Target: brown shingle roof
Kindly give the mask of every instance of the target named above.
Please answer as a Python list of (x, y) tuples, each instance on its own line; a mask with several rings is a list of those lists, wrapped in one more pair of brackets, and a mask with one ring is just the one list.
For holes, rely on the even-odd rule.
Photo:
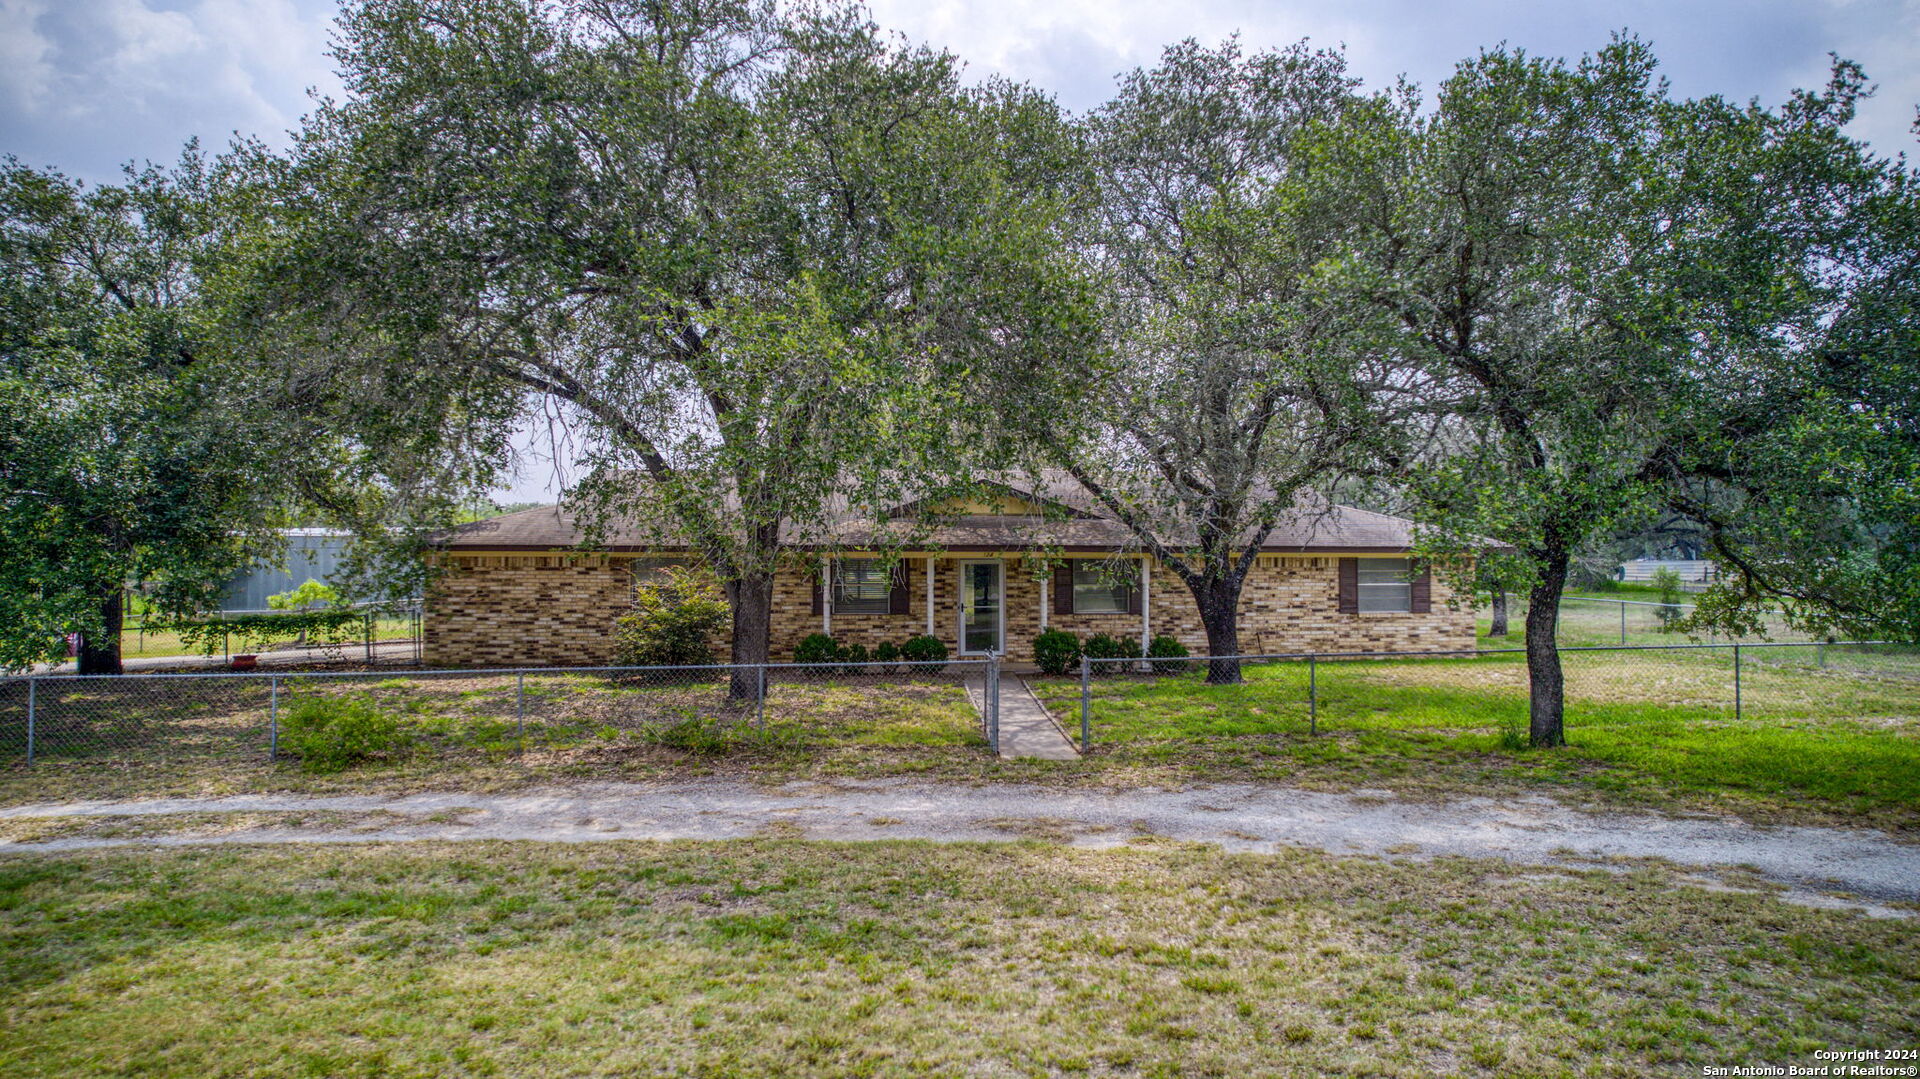
[[(1084, 515), (1050, 519), (1030, 516), (986, 515), (949, 517), (913, 535), (912, 547), (955, 551), (1020, 549), (1046, 547), (1072, 551), (1112, 551), (1138, 547), (1127, 527), (1105, 514), (1091, 494), (1063, 474), (1049, 473), (1035, 482), (1006, 482), (1016, 492), (1071, 508)], [(1415, 523), (1407, 519), (1326, 502), (1304, 494), (1271, 533), (1261, 549), (1276, 552), (1406, 551), (1413, 547)], [(550, 550), (580, 547), (584, 534), (573, 515), (561, 506), (546, 506), (460, 526), (439, 537), (443, 547), (454, 550)], [(611, 523), (594, 549), (621, 552), (683, 549), (686, 543), (666, 522), (625, 519)], [(843, 511), (830, 530), (837, 548), (872, 547), (885, 531), (897, 542), (910, 534), (905, 524), (898, 531), (877, 525), (871, 517)]]

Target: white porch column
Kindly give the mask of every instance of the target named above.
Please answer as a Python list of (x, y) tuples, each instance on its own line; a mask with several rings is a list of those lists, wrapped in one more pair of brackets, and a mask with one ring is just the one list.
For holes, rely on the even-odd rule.
[(1050, 566), (1049, 571), (1039, 580), (1039, 631), (1046, 632), (1049, 624), (1051, 576)]
[(926, 560), (925, 601), (926, 615), (926, 635), (930, 637), (935, 636), (935, 617), (934, 608), (935, 586), (934, 576), (936, 560), (934, 556), (929, 555)]
[(832, 560), (824, 560), (821, 571), (822, 607), (822, 633), (831, 636), (832, 620), (832, 578), (831, 574)]
[(1143, 656), (1151, 643), (1150, 618), (1150, 602), (1151, 556), (1142, 556), (1140, 574), (1141, 604), (1142, 612), (1141, 641)]

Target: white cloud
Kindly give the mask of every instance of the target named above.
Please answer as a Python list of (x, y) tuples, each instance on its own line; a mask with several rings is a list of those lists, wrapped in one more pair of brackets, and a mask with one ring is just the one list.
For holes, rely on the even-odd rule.
[(197, 136), (218, 147), (232, 131), (278, 140), (307, 107), (307, 87), (335, 88), (325, 50), (331, 7), (314, 4), (304, 10), (292, 0), (192, 0), (163, 7), (159, 0), (0, 0), (0, 146), (34, 164), (57, 165), (84, 177), (110, 178), (127, 159), (171, 160), (188, 137)]

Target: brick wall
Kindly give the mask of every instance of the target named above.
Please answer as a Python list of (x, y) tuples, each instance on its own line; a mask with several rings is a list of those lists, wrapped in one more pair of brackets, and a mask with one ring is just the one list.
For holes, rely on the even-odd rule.
[(455, 555), (428, 597), (423, 622), (423, 661), (430, 666), (596, 665), (613, 660), (612, 621), (631, 605), (631, 575), (617, 560), (596, 556), (516, 554), (512, 555)]
[[(1363, 651), (1417, 651), (1467, 649), (1475, 647), (1475, 624), (1472, 608), (1450, 609), (1453, 592), (1438, 573), (1431, 580), (1431, 613), (1338, 613), (1337, 557), (1261, 556), (1245, 583), (1240, 602), (1240, 650), (1244, 654)], [(1172, 634), (1196, 654), (1206, 652), (1206, 636), (1190, 591), (1176, 575), (1157, 565), (1151, 579), (1150, 610), (1153, 635)]]
[[(631, 579), (620, 557), (453, 554), (448, 572), (428, 600), (423, 651), (428, 665), (571, 665), (604, 663), (613, 659), (612, 623), (630, 604)], [(1432, 583), (1431, 614), (1337, 613), (1337, 559), (1330, 557), (1262, 556), (1248, 578), (1241, 604), (1241, 648), (1244, 653), (1465, 649), (1475, 646), (1472, 611), (1449, 609), (1451, 591), (1437, 574)], [(897, 643), (926, 631), (926, 559), (907, 560), (909, 614), (834, 614), (831, 627), (836, 640), (874, 647), (887, 639)], [(1006, 645), (1011, 660), (1030, 661), (1032, 638), (1040, 631), (1044, 569), (1021, 558), (1005, 559)], [(822, 628), (822, 617), (812, 612), (812, 588), (818, 572), (783, 570), (775, 580), (771, 653), (778, 660), (788, 660), (801, 638)], [(1171, 571), (1155, 567), (1148, 599), (1152, 633), (1173, 635), (1197, 655), (1206, 651), (1205, 635), (1188, 589)], [(934, 633), (956, 654), (959, 558), (935, 559)], [(1101, 631), (1128, 641), (1139, 639), (1141, 616), (1125, 614), (1047, 615), (1048, 625), (1084, 636)]]

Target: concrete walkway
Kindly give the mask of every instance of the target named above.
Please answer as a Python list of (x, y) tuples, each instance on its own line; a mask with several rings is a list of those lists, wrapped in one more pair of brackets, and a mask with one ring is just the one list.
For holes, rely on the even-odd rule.
[[(1004, 759), (1023, 758), (1054, 760), (1076, 760), (1080, 755), (1022, 679), (1009, 676), (1003, 671), (1000, 678), (999, 756)], [(984, 674), (967, 679), (968, 696), (979, 714), (985, 715)]]

